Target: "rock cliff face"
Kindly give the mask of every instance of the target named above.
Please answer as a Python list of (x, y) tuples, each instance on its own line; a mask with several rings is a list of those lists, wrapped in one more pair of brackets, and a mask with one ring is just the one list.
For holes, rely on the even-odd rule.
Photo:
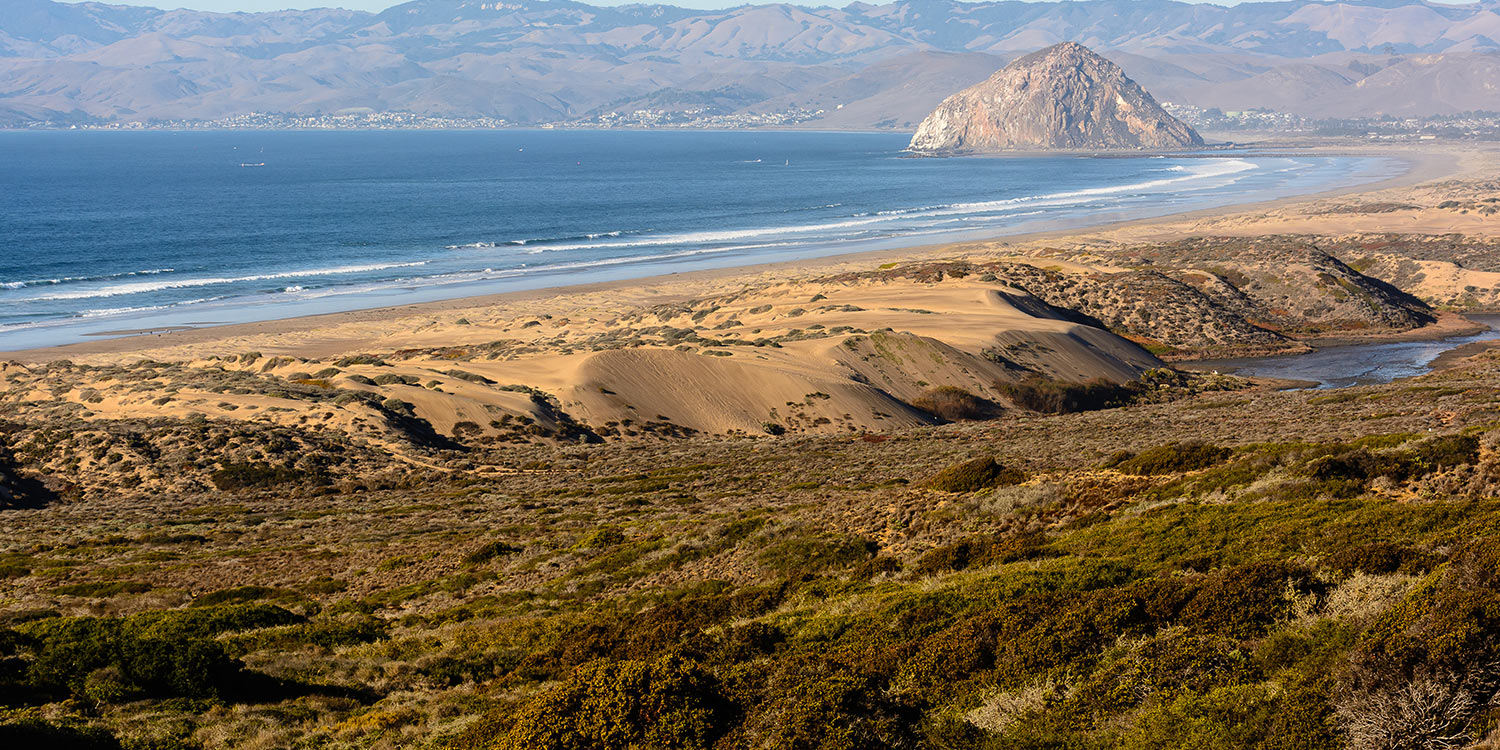
[(1162, 109), (1143, 88), (1128, 78), (1117, 65), (1077, 43), (1065, 42), (1020, 58), (982, 82), (949, 97), (919, 125), (909, 147), (914, 151), (926, 153), (986, 152), (1012, 150), (1137, 149), (1170, 149), (1203, 145), (1200, 135)]

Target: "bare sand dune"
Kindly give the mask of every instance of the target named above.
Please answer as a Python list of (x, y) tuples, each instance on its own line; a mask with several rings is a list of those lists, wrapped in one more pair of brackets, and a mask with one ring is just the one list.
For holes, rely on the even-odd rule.
[[(574, 421), (608, 433), (641, 430), (665, 434), (853, 431), (905, 427), (938, 421), (912, 404), (936, 388), (951, 387), (996, 404), (1006, 403), (996, 384), (1035, 377), (1074, 382), (1097, 379), (1125, 382), (1162, 363), (1134, 343), (1085, 323), (1023, 291), (993, 282), (939, 275), (935, 280), (865, 278), (776, 284), (686, 303), (633, 309), (616, 315), (473, 316), (462, 323), (437, 320), (414, 326), (401, 347), (359, 356), (309, 357), (226, 351), (233, 341), (216, 342), (219, 355), (156, 368), (157, 379), (83, 370), (74, 389), (25, 389), (32, 378), (24, 365), (10, 365), (0, 376), (20, 405), (68, 402), (95, 418), (202, 416), (290, 425), (314, 424), (379, 438), (392, 432), (380, 409), (421, 419), (442, 436), (553, 434)], [(313, 332), (292, 347), (328, 339)]]

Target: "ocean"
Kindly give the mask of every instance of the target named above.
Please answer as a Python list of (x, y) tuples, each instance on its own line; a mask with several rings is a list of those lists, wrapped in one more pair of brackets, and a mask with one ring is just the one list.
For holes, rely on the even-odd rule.
[(1394, 158), (1221, 152), (1165, 157), (912, 158), (902, 152), (908, 137), (900, 134), (779, 132), (540, 131), (122, 132), (0, 132), (0, 351), (59, 344), (130, 330), (252, 321), (507, 291), (637, 277), (1089, 225), (1315, 192), (1395, 176), (1404, 167)]

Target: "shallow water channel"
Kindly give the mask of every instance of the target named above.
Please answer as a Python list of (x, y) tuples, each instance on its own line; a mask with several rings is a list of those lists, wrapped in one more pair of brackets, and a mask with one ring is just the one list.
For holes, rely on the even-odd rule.
[(1205, 361), (1192, 363), (1191, 368), (1200, 371), (1214, 370), (1244, 376), (1265, 377), (1316, 383), (1315, 388), (1324, 389), (1384, 383), (1397, 379), (1425, 374), (1436, 359), (1444, 353), (1475, 342), (1500, 339), (1500, 315), (1471, 315), (1466, 318), (1491, 327), (1480, 333), (1433, 340), (1362, 344), (1327, 347), (1309, 353), (1268, 357)]

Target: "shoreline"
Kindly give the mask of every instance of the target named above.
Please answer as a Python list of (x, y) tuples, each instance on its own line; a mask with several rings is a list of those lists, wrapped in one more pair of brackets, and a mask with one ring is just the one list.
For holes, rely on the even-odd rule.
[(411, 316), (630, 290), (641, 296), (637, 304), (659, 304), (689, 299), (755, 282), (786, 280), (799, 275), (870, 269), (883, 263), (965, 258), (978, 254), (1003, 255), (1006, 247), (1124, 232), (1155, 229), (1165, 235), (1185, 233), (1172, 225), (1273, 210), (1338, 197), (1412, 186), (1462, 172), (1460, 155), (1451, 149), (1409, 149), (1386, 153), (1348, 146), (1314, 146), (1302, 152), (1310, 156), (1375, 156), (1399, 160), (1407, 167), (1402, 174), (1380, 180), (1267, 201), (1242, 203), (1081, 227), (847, 253), (803, 259), (766, 262), (579, 284), (566, 284), (445, 299), (249, 322), (185, 327), (136, 328), (101, 334), (115, 337), (37, 348), (0, 350), (0, 359), (34, 363), (80, 356), (122, 354), (170, 347), (201, 345), (235, 338), (301, 333), (351, 324), (384, 323)]

